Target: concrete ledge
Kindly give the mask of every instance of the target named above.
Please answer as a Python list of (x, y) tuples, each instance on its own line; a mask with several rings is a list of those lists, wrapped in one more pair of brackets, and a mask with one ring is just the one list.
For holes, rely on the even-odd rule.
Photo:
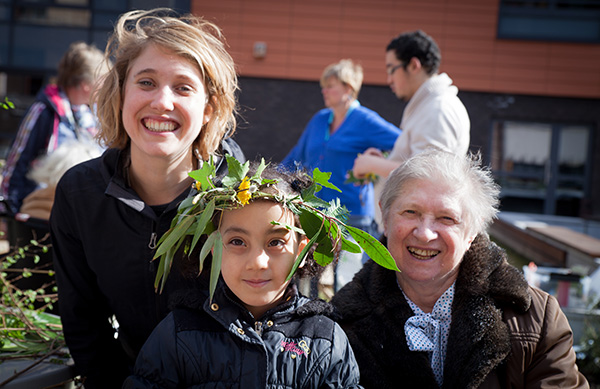
[(519, 254), (542, 266), (565, 267), (567, 255), (566, 251), (538, 237), (532, 235), (525, 230), (515, 226), (511, 223), (500, 219), (496, 219), (490, 228), (489, 232), (493, 237), (506, 246), (509, 247)]
[(525, 231), (531, 235), (552, 245), (566, 252), (566, 267), (572, 268), (577, 267), (585, 269), (588, 275), (600, 265), (598, 258), (600, 258), (600, 239), (573, 230), (565, 227), (559, 226), (546, 225), (544, 226), (528, 226)]

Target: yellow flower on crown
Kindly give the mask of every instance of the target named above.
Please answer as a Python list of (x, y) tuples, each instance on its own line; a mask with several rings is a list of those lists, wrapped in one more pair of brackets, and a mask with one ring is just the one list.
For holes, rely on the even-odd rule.
[(245, 176), (239, 186), (237, 194), (237, 198), (241, 204), (242, 205), (247, 205), (251, 197), (251, 194), (249, 188), (250, 188), (250, 184), (249, 177)]

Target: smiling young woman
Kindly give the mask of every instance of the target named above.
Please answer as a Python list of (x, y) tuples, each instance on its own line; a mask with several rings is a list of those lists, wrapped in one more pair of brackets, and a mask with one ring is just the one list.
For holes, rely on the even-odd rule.
[[(233, 61), (225, 49), (219, 27), (192, 15), (179, 16), (167, 8), (147, 11), (132, 11), (121, 16), (108, 43), (105, 56), (115, 62), (95, 97), (100, 125), (100, 138), (109, 148), (100, 158), (80, 165), (68, 172), (58, 186), (51, 222), (56, 274), (59, 291), (59, 308), (68, 347), (74, 359), (77, 373), (86, 378), (85, 388), (120, 387), (130, 370), (141, 347), (153, 329), (168, 314), (167, 299), (184, 283), (178, 282), (175, 271), (161, 294), (155, 293), (156, 264), (152, 261), (158, 239), (168, 230), (179, 204), (190, 192), (192, 181), (187, 175), (210, 158), (214, 159), (219, 177), (226, 173), (225, 153), (244, 160), (240, 147), (230, 138), (235, 130), (237, 80)], [(113, 316), (119, 324), (118, 339), (109, 321)]]

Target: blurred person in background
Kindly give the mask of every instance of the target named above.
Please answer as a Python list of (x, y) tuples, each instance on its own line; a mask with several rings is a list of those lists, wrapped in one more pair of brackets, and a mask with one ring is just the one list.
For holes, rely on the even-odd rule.
[(45, 86), (38, 94), (35, 101), (28, 110), (21, 123), (15, 139), (8, 154), (2, 174), (3, 179), (0, 191), (7, 208), (5, 211), (12, 215), (18, 213), (24, 198), (40, 186), (27, 176), (39, 159), (51, 153), (65, 143), (76, 141), (94, 144), (100, 152), (101, 148), (93, 138), (97, 132), (96, 118), (89, 106), (90, 96), (97, 83), (108, 69), (102, 51), (84, 42), (73, 42), (58, 63), (56, 82)]
[[(441, 54), (439, 47), (432, 37), (420, 30), (400, 34), (389, 43), (386, 49), (385, 61), (387, 74), (387, 81), (392, 91), (399, 99), (408, 103), (404, 109), (400, 126), (402, 132), (389, 155), (385, 156), (381, 149), (371, 148), (357, 157), (353, 166), (353, 174), (359, 178), (369, 174), (374, 174), (380, 177), (375, 187), (375, 205), (379, 200), (379, 195), (388, 175), (404, 161), (429, 147), (433, 147), (460, 155), (466, 155), (470, 141), (470, 120), (466, 109), (458, 96), (458, 88), (452, 84), (452, 79), (445, 73), (439, 73)], [(376, 217), (381, 231), (379, 208), (376, 206)]]
[(342, 203), (350, 212), (348, 224), (369, 232), (373, 231), (374, 212), (373, 185), (369, 182), (364, 185), (346, 182), (356, 156), (369, 148), (375, 148), (390, 151), (401, 132), (394, 124), (388, 122), (375, 112), (361, 105), (357, 99), (363, 82), (363, 68), (348, 58), (326, 66), (320, 81), (325, 108), (316, 113), (309, 122), (297, 143), (283, 160), (282, 165), (293, 169), (297, 164), (310, 171), (316, 168), (331, 173), (330, 182), (343, 191), (341, 193), (324, 187), (318, 195), (327, 202), (338, 197)]

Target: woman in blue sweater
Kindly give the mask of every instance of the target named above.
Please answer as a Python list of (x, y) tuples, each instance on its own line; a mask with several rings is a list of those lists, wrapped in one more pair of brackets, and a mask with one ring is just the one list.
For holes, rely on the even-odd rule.
[(297, 165), (310, 170), (315, 168), (332, 173), (330, 181), (342, 190), (342, 194), (326, 188), (318, 195), (327, 201), (340, 197), (341, 203), (350, 211), (349, 224), (375, 234), (377, 230), (372, 230), (374, 214), (373, 187), (371, 183), (359, 186), (352, 183), (346, 183), (348, 171), (352, 169), (356, 156), (370, 147), (376, 147), (382, 150), (391, 150), (401, 132), (399, 128), (385, 120), (375, 112), (361, 105), (357, 99), (363, 81), (363, 71), (361, 66), (348, 59), (344, 59), (336, 63), (329, 65), (324, 71), (321, 78), (322, 93), (326, 107), (315, 114), (306, 127), (297, 144), (281, 162), (288, 168), (293, 168)]

